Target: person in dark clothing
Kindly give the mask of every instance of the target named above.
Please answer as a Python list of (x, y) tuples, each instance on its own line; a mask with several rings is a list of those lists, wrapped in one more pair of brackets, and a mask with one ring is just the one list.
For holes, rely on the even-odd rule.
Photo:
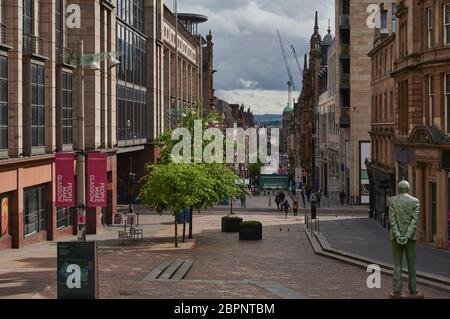
[(341, 206), (344, 206), (346, 197), (346, 193), (343, 191), (342, 190), (339, 196), (341, 204)]
[(285, 213), (285, 216), (287, 219), (289, 211), (291, 207), (290, 206), (289, 202), (287, 198), (285, 198), (284, 203), (283, 201), (282, 207)]
[[(285, 194), (282, 192), (280, 192), (279, 195), (279, 199), (281, 206), (283, 205), (286, 198)], [(282, 211), (283, 209), (283, 207), (279, 207), (281, 208), (278, 210)]]
[(277, 211), (281, 210), (280, 209), (280, 195), (279, 193), (275, 196), (275, 200), (277, 207)]
[(320, 190), (319, 189), (316, 193), (317, 207), (320, 208), (321, 206), (321, 200), (322, 194)]
[(308, 203), (310, 203), (311, 199), (311, 188), (308, 184), (306, 187), (306, 194)]

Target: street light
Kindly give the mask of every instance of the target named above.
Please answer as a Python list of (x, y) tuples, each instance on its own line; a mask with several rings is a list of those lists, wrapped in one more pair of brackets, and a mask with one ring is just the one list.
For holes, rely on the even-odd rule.
[(78, 112), (77, 123), (77, 164), (76, 168), (77, 172), (77, 200), (78, 240), (82, 241), (86, 241), (86, 183), (85, 179), (86, 169), (85, 130), (84, 93), (84, 71), (89, 70), (93, 71), (100, 70), (100, 68), (96, 61), (96, 59), (101, 61), (106, 57), (113, 67), (118, 65), (116, 61), (112, 61), (112, 54), (110, 53), (95, 55), (84, 55), (84, 43), (81, 39), (79, 46), (79, 56), (75, 58), (76, 64), (79, 70), (78, 81), (78, 91), (77, 108)]

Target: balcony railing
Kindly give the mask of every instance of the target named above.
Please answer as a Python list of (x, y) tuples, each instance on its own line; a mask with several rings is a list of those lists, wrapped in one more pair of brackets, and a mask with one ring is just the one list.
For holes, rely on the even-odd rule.
[(56, 63), (59, 64), (73, 64), (74, 62), (73, 56), (73, 51), (67, 48), (63, 47), (56, 47)]
[(339, 18), (340, 23), (340, 27), (343, 28), (349, 28), (350, 26), (350, 16), (348, 15), (341, 15)]
[(6, 44), (7, 38), (7, 26), (4, 24), (0, 23), (0, 44)]
[(23, 35), (23, 52), (27, 54), (38, 55), (42, 56), (43, 54), (43, 46), (44, 40), (34, 35), (26, 34), (27, 35)]

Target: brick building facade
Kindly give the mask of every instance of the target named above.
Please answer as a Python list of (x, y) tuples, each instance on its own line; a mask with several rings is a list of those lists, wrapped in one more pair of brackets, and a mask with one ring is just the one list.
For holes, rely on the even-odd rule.
[[(55, 154), (62, 152), (77, 152), (77, 135), (79, 91), (78, 83), (79, 75), (78, 54), (82, 40), (85, 55), (94, 55), (95, 68), (86, 67), (84, 73), (85, 135), (86, 150), (107, 153), (108, 208), (87, 209), (87, 233), (94, 234), (101, 225), (111, 223), (113, 214), (117, 212), (117, 201), (128, 202), (128, 183), (130, 179), (130, 167), (136, 179), (144, 175), (144, 164), (155, 161), (159, 153), (154, 144), (155, 138), (165, 130), (174, 114), (169, 110), (184, 106), (190, 107), (203, 96), (202, 48), (210, 41), (209, 48), (212, 52), (212, 39), (193, 34), (161, 1), (99, 0), (0, 0), (0, 181), (1, 228), (0, 249), (19, 248), (38, 241), (55, 240), (63, 236), (76, 234), (76, 211), (71, 208), (55, 208)], [(81, 23), (79, 28), (66, 23), (72, 12), (66, 11), (70, 4), (80, 8)], [(175, 62), (175, 48), (178, 47), (178, 69)], [(214, 89), (211, 78), (208, 90)], [(113, 58), (117, 58), (121, 64), (115, 65)], [(178, 24), (178, 39), (174, 36)]]

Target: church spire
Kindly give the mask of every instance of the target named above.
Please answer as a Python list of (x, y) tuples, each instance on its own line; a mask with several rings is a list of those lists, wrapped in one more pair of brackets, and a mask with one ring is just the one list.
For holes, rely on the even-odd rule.
[(314, 33), (317, 34), (319, 33), (318, 18), (318, 11), (315, 11), (315, 20)]
[(331, 21), (332, 20), (328, 19), (328, 30), (327, 30), (330, 35), (331, 32)]

